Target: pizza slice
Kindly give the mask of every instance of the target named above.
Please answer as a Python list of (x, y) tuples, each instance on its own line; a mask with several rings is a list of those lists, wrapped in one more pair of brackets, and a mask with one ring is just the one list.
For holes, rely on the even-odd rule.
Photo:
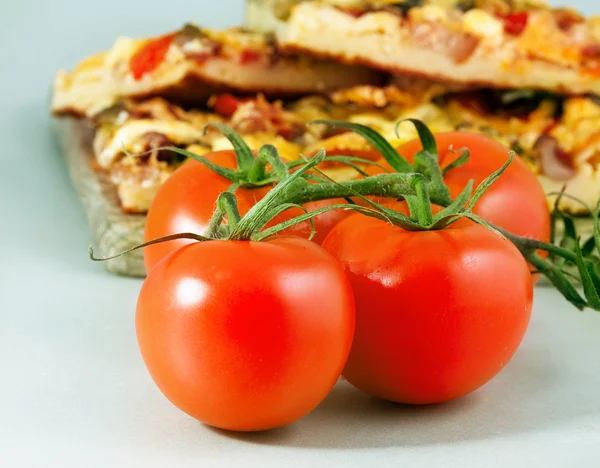
[[(449, 116), (460, 129), (482, 132), (506, 144), (524, 159), (537, 175), (548, 196), (549, 205), (553, 206), (558, 192), (564, 188), (567, 196), (560, 199), (560, 208), (571, 213), (584, 215), (589, 213), (588, 207), (594, 207), (600, 198), (600, 102), (597, 98), (588, 96), (563, 97), (556, 95), (531, 91), (493, 91), (487, 90), (448, 96), (443, 103)], [(583, 204), (574, 199), (582, 200)]]
[[(214, 129), (204, 132), (206, 124), (213, 122), (225, 123), (235, 129), (251, 147), (256, 148), (268, 143), (276, 146), (283, 158), (292, 160), (316, 154), (323, 147), (332, 155), (354, 155), (374, 159), (379, 157), (365, 140), (350, 132), (345, 132), (323, 125), (306, 125), (314, 119), (350, 120), (363, 114), (356, 100), (336, 103), (325, 96), (314, 95), (292, 102), (270, 101), (261, 95), (250, 97), (237, 97), (230, 94), (214, 95), (208, 100), (212, 111), (200, 110), (185, 110), (161, 98), (156, 98), (140, 101), (124, 101), (93, 116), (90, 121), (95, 130), (92, 147), (97, 168), (108, 173), (117, 190), (119, 200), (124, 211), (134, 213), (143, 213), (148, 209), (154, 195), (160, 186), (177, 167), (186, 161), (183, 156), (160, 148), (171, 146), (188, 149), (198, 154), (232, 148), (230, 142), (219, 132)], [(428, 115), (429, 106), (418, 113), (419, 102), (408, 105), (396, 106), (407, 109), (405, 115), (419, 116), (435, 129), (448, 128), (435, 125), (434, 118), (440, 118), (435, 112)], [(357, 175), (353, 168), (330, 164), (326, 169), (329, 175), (338, 180)], [(386, 115), (391, 119), (400, 115), (396, 110), (372, 108), (368, 103), (364, 114)], [(417, 134), (407, 129), (406, 139), (414, 138)], [(351, 95), (362, 92), (358, 90), (347, 92)], [(403, 92), (397, 91), (393, 96), (398, 97)]]
[(379, 83), (380, 77), (378, 73), (362, 66), (348, 66), (329, 61), (308, 58), (303, 56), (282, 54), (271, 35), (254, 33), (239, 28), (217, 31), (186, 24), (183, 29), (163, 36), (143, 39), (119, 38), (110, 50), (90, 57), (83, 61), (71, 72), (59, 71), (53, 84), (52, 113), (91, 116), (123, 99), (163, 96), (189, 104), (204, 104), (208, 97), (217, 92), (230, 92), (252, 94), (259, 92), (269, 97), (292, 96), (325, 92), (354, 85)]
[(132, 213), (142, 213), (147, 211), (157, 190), (176, 168), (184, 162), (185, 158), (173, 152), (161, 150), (164, 146), (175, 146), (183, 148), (195, 143), (197, 153), (203, 147), (205, 152), (211, 150), (208, 137), (202, 132), (207, 123), (223, 121), (218, 114), (196, 111), (186, 111), (160, 98), (152, 98), (143, 102), (123, 101), (93, 116), (89, 122), (94, 129), (92, 145), (96, 168), (108, 173), (111, 181), (116, 186), (118, 198), (124, 211)]
[(303, 137), (306, 131), (305, 122), (297, 115), (285, 109), (280, 101), (270, 102), (260, 95), (253, 98), (240, 98), (225, 94), (212, 97), (210, 104), (216, 111), (198, 110), (185, 110), (161, 98), (154, 98), (142, 101), (124, 101), (94, 116), (90, 120), (95, 132), (92, 145), (97, 168), (109, 173), (111, 181), (115, 184), (122, 208), (127, 212), (143, 213), (148, 209), (154, 195), (160, 186), (177, 167), (187, 159), (174, 152), (161, 149), (167, 146), (175, 146), (201, 155), (208, 152), (231, 148), (229, 141), (215, 129), (204, 130), (207, 124), (216, 122), (228, 124), (241, 134), (250, 146), (257, 148), (267, 143), (275, 144), (284, 158), (295, 159), (301, 156)]
[[(334, 99), (347, 105), (363, 106), (349, 116), (347, 120), (367, 125), (377, 130), (392, 144), (397, 145), (417, 136), (411, 123), (401, 124), (396, 132), (396, 122), (408, 117), (421, 119), (426, 122), (434, 132), (461, 130), (485, 134), (510, 148), (523, 158), (539, 179), (548, 197), (549, 206), (553, 206), (560, 191), (564, 188), (567, 196), (560, 199), (560, 208), (573, 214), (587, 215), (600, 198), (600, 100), (590, 96), (568, 97), (530, 90), (503, 90), (487, 89), (453, 92), (435, 97), (432, 101), (407, 106), (403, 93), (386, 88), (364, 87), (335, 92)], [(334, 153), (342, 149), (368, 156), (372, 150), (366, 141), (351, 133), (322, 139), (314, 147), (324, 147)]]
[(600, 94), (600, 17), (586, 19), (572, 9), (551, 9), (541, 0), (329, 0), (313, 1), (291, 0), (248, 0), (247, 24), (257, 30), (276, 32), (280, 48), (285, 51), (301, 52), (324, 58), (332, 58), (348, 64), (360, 64), (395, 73), (415, 75), (482, 87), (539, 89), (570, 94)]
[[(443, 90), (438, 83), (421, 84), (417, 88), (391, 85), (386, 87), (362, 86), (337, 91), (330, 96), (314, 95), (285, 103), (267, 100), (264, 96), (238, 97), (229, 94), (213, 96), (209, 101), (213, 111), (184, 110), (159, 98), (138, 102), (128, 102), (103, 112), (93, 119), (95, 127), (94, 152), (99, 168), (109, 172), (117, 188), (123, 209), (129, 212), (146, 212), (157, 189), (186, 158), (160, 149), (170, 144), (201, 154), (231, 148), (230, 142), (217, 131), (202, 131), (208, 122), (222, 122), (234, 128), (254, 149), (268, 143), (276, 146), (283, 157), (290, 160), (313, 155), (324, 147), (329, 155), (352, 155), (374, 160), (381, 157), (368, 142), (355, 133), (322, 125), (306, 125), (315, 119), (342, 120), (364, 124), (378, 131), (395, 146), (418, 137), (411, 123), (403, 123), (396, 130), (396, 122), (408, 118), (423, 120), (435, 132), (462, 130), (483, 133), (510, 147), (525, 160), (536, 174), (547, 192), (557, 192), (565, 185), (567, 194), (576, 197), (591, 206), (600, 198), (600, 103), (594, 97), (565, 97), (528, 90)], [(357, 176), (351, 168), (331, 164), (324, 168), (337, 180)], [(587, 207), (565, 196), (560, 207), (572, 213), (587, 213)], [(553, 204), (555, 197), (550, 196), (549, 203)]]

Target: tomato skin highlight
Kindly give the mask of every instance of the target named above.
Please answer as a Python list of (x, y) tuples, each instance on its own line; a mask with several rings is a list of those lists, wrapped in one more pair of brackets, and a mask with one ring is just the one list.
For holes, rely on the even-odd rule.
[[(228, 190), (232, 182), (214, 172), (201, 163), (192, 160), (185, 163), (172, 174), (160, 188), (153, 201), (147, 215), (144, 237), (145, 242), (172, 234), (191, 232), (198, 234), (206, 233), (216, 205), (216, 201), (219, 194)], [(196, 242), (189, 239), (179, 239), (149, 246), (144, 249), (144, 259), (147, 272), (150, 272), (156, 263), (165, 256), (183, 246)], [(312, 240), (320, 244), (335, 224), (349, 215), (349, 211), (339, 210), (332, 210), (313, 218), (316, 233)], [(249, 209), (266, 195), (271, 187), (240, 189), (235, 191), (240, 214), (244, 215)], [(210, 153), (203, 157), (220, 166), (232, 169), (236, 167), (236, 159), (234, 151), (227, 150)], [(308, 238), (311, 233), (311, 224), (306, 220), (287, 229), (282, 234)], [(268, 227), (306, 213), (299, 208), (291, 208), (273, 219)], [(334, 199), (306, 203), (305, 208), (309, 211), (339, 203), (345, 203), (344, 199)]]
[(339, 260), (351, 283), (356, 303), (356, 330), (351, 352), (343, 374), (348, 381), (359, 389), (373, 396), (400, 403), (419, 404), (439, 403), (466, 395), (480, 387), (497, 374), (512, 357), (522, 340), (530, 319), (533, 295), (532, 279), (525, 260), (512, 244), (483, 227), (462, 220), (446, 230), (425, 232), (408, 232), (379, 220), (364, 217), (355, 214), (338, 224), (324, 241), (323, 247)]
[(298, 237), (281, 237), (263, 242), (233, 241), (212, 241), (186, 246), (160, 261), (146, 279), (139, 296), (136, 315), (136, 331), (143, 358), (153, 379), (166, 397), (183, 411), (209, 425), (228, 430), (253, 431), (275, 428), (295, 421), (315, 408), (327, 395), (341, 374), (351, 345), (355, 322), (353, 296), (347, 279), (334, 258), (314, 243)]

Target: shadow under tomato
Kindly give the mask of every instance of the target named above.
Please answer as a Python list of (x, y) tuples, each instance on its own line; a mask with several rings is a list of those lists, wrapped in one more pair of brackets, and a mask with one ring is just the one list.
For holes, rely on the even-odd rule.
[[(597, 399), (587, 398), (575, 405), (571, 404), (575, 391), (582, 392), (575, 384), (576, 372), (567, 362), (561, 362), (560, 351), (534, 346), (526, 342), (514, 359), (496, 378), (473, 394), (443, 404), (420, 406), (395, 404), (375, 399), (363, 394), (344, 381), (340, 381), (321, 405), (303, 419), (282, 429), (258, 433), (217, 432), (245, 443), (318, 449), (345, 449), (434, 445), (465, 441), (472, 441), (540, 431), (567, 424), (581, 418), (600, 413), (600, 404)], [(544, 333), (544, 324), (538, 324), (539, 332)], [(600, 381), (590, 382), (595, 389)]]
[(439, 405), (418, 406), (397, 404), (370, 397), (362, 393), (344, 381), (340, 381), (321, 405), (311, 413), (296, 423), (275, 430), (250, 433), (241, 433), (209, 428), (220, 434), (246, 443), (311, 448), (332, 448), (343, 449), (411, 445), (420, 445), (421, 434), (406, 430), (417, 421), (427, 419), (436, 414), (438, 419), (460, 413), (465, 408), (471, 405), (471, 401), (477, 397), (473, 396)]

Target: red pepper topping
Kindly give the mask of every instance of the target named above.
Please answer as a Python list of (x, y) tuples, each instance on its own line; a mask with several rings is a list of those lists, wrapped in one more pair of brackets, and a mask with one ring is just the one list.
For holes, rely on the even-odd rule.
[(258, 52), (250, 49), (246, 49), (241, 52), (240, 57), (240, 64), (244, 65), (258, 61), (261, 57), (261, 54)]
[(506, 33), (515, 35), (519, 35), (524, 30), (527, 25), (528, 19), (528, 15), (525, 11), (520, 13), (515, 13), (509, 14), (504, 17), (504, 29)]
[(175, 37), (175, 34), (170, 34), (150, 41), (134, 54), (130, 60), (129, 67), (134, 79), (139, 80), (146, 74), (156, 69), (164, 60), (168, 50)]
[(243, 103), (248, 102), (251, 98), (238, 98), (230, 94), (221, 94), (214, 97), (211, 104), (215, 112), (225, 117), (231, 117)]

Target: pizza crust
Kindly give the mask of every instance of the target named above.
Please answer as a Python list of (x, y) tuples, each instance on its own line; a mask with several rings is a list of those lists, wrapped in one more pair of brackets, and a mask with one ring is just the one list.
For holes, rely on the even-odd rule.
[[(394, 73), (414, 75), (472, 86), (488, 86), (506, 88), (531, 88), (569, 94), (600, 93), (600, 74), (580, 65), (579, 49), (560, 36), (560, 31), (547, 28), (549, 11), (532, 12), (528, 26), (520, 37), (504, 36), (501, 23), (483, 11), (472, 10), (463, 15), (460, 33), (453, 34), (451, 27), (444, 25), (443, 21), (424, 8), (413, 8), (409, 12), (410, 21), (403, 19), (396, 14), (385, 11), (375, 11), (356, 17), (331, 6), (305, 1), (294, 7), (286, 23), (273, 18), (273, 13), (256, 6), (248, 11), (249, 23), (265, 30), (275, 24), (280, 47), (287, 52), (311, 54), (318, 57), (334, 59), (347, 64), (360, 64)], [(448, 14), (443, 8), (436, 7), (435, 11)], [(480, 16), (488, 18), (484, 22)]]
[[(261, 93), (270, 97), (288, 97), (314, 93), (322, 93), (359, 84), (380, 84), (381, 74), (362, 66), (351, 66), (324, 60), (293, 56), (281, 56), (261, 34), (242, 32), (236, 29), (211, 33), (210, 40), (218, 45), (213, 47), (220, 52), (198, 59), (197, 54), (206, 52), (190, 48), (188, 43), (182, 46), (175, 43), (170, 46), (163, 63), (150, 73), (136, 79), (129, 70), (129, 61), (150, 39), (119, 38), (111, 50), (89, 57), (70, 72), (61, 69), (57, 74), (54, 83), (51, 108), (54, 115), (67, 114), (80, 115), (89, 117), (125, 98), (139, 99), (154, 96), (166, 97), (190, 104), (203, 105), (212, 94), (227, 92), (246, 94)], [(246, 50), (251, 50), (252, 59), (245, 63), (239, 56)]]

